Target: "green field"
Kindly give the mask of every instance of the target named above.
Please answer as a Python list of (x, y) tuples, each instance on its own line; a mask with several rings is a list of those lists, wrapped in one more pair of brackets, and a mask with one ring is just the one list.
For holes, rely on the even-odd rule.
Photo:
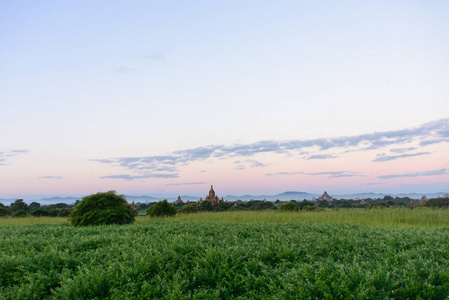
[(249, 212), (207, 213), (177, 216), (170, 219), (151, 219), (141, 216), (134, 225), (77, 228), (69, 226), (67, 220), (62, 218), (0, 218), (0, 299), (40, 299), (44, 298), (65, 299), (150, 299), (154, 298), (181, 299), (185, 298), (210, 299), (240, 298), (245, 299), (360, 298), (406, 298), (443, 299), (449, 296), (449, 231), (447, 210), (414, 209), (391, 210), (347, 210), (297, 213)]

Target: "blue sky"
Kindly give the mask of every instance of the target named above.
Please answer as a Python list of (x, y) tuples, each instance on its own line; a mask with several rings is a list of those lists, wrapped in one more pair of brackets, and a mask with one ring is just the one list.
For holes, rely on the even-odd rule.
[[(226, 194), (282, 192), (286, 190), (345, 192), (379, 191), (394, 192), (449, 190), (448, 135), (449, 97), (449, 3), (441, 1), (179, 1), (4, 1), (0, 3), (0, 137), (0, 165), (1, 197), (34, 194), (81, 194), (113, 189), (121, 193), (203, 193), (211, 183)], [(410, 130), (413, 134), (399, 134), (400, 130)]]

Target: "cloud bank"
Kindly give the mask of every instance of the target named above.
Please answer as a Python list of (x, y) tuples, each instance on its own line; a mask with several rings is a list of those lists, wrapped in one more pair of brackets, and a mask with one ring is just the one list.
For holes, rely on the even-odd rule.
[(408, 177), (415, 177), (428, 176), (432, 176), (448, 174), (447, 169), (438, 169), (440, 170), (421, 171), (423, 172), (407, 173), (401, 174), (385, 175), (379, 176), (376, 178), (385, 179), (399, 178)]
[(165, 186), (178, 186), (193, 185), (197, 185), (206, 184), (206, 182), (190, 182), (188, 183), (175, 183), (165, 184)]
[[(284, 153), (302, 155), (307, 152), (306, 160), (317, 159), (327, 159), (336, 158), (336, 154), (322, 153), (331, 151), (344, 153), (356, 151), (365, 151), (378, 149), (393, 145), (398, 146), (408, 143), (415, 142), (423, 146), (439, 143), (449, 142), (449, 118), (426, 123), (417, 127), (407, 129), (378, 132), (360, 135), (331, 138), (325, 138), (307, 140), (263, 141), (247, 144), (223, 145), (211, 145), (188, 149), (175, 151), (166, 155), (131, 157), (105, 158), (92, 160), (105, 164), (121, 167), (140, 175), (117, 175), (105, 176), (100, 178), (119, 178), (128, 180), (148, 178), (178, 178), (178, 168), (194, 162), (217, 158), (250, 157), (262, 153)], [(398, 155), (379, 156), (372, 161), (379, 162), (403, 158), (431, 154), (428, 152), (422, 152), (409, 154), (404, 152), (415, 150), (415, 147), (391, 149)], [(248, 158), (245, 164), (241, 164), (236, 168), (241, 169), (248, 167), (261, 167), (265, 164)], [(329, 176), (348, 177), (348, 174), (337, 174)]]
[(431, 152), (421, 152), (419, 153), (404, 154), (396, 155), (390, 155), (390, 156), (383, 154), (377, 155), (379, 156), (375, 159), (371, 161), (375, 162), (381, 162), (393, 160), (400, 158), (404, 158), (409, 157), (419, 156), (431, 154)]
[(299, 175), (297, 174), (312, 176), (324, 176), (328, 175), (328, 178), (336, 178), (349, 177), (362, 176), (354, 172), (342, 171), (333, 171), (321, 172), (309, 173), (300, 171), (298, 172), (284, 172), (270, 173), (266, 174), (267, 176), (284, 175)]

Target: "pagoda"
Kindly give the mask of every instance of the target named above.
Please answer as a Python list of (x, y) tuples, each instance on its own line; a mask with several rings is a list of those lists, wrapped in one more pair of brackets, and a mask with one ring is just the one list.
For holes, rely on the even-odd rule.
[(137, 211), (137, 208), (134, 201), (132, 201), (131, 206), (131, 208), (135, 211)]
[(184, 204), (184, 203), (181, 199), (180, 195), (178, 195), (178, 197), (176, 201), (172, 203), (174, 204), (172, 205)]
[[(223, 201), (223, 199), (220, 200), (216, 195), (214, 189), (212, 184), (209, 193), (208, 197), (207, 195), (204, 201), (210, 201), (214, 207), (217, 207), (221, 201), (222, 203)], [(201, 201), (202, 199), (199, 201)]]
[(418, 204), (420, 205), (424, 205), (426, 203), (427, 199), (427, 198), (424, 194), (421, 198), (421, 199)]
[(364, 205), (367, 204), (367, 203), (364, 198), (363, 196), (362, 199), (360, 203), (360, 205)]
[(321, 201), (325, 200), (327, 201), (331, 201), (334, 199), (325, 191), (322, 196), (321, 196), (317, 199)]

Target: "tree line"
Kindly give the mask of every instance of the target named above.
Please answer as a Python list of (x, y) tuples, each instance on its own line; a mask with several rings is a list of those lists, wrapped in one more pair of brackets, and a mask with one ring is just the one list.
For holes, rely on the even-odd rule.
[[(246, 201), (238, 200), (234, 202), (220, 202), (218, 206), (214, 206), (211, 202), (206, 200), (201, 203), (194, 202), (186, 203), (181, 203), (173, 205), (166, 200), (156, 202), (144, 203), (136, 202), (136, 207), (138, 215), (152, 215), (155, 208), (151, 208), (159, 203), (163, 202), (172, 207), (171, 212), (180, 213), (211, 212), (242, 210), (249, 210), (253, 211), (264, 210), (295, 211), (310, 211), (329, 208), (365, 208), (363, 209), (380, 208), (405, 207), (410, 206), (412, 199), (408, 197), (398, 197), (387, 196), (377, 199), (373, 199), (369, 198), (365, 199), (366, 204), (361, 204), (361, 200), (347, 199), (338, 199), (331, 201), (321, 200), (311, 201), (305, 199), (301, 201), (296, 200), (284, 201), (276, 200), (275, 202), (263, 200), (254, 200)], [(28, 204), (22, 199), (18, 199), (7, 206), (0, 202), (0, 216), (5, 216), (20, 217), (31, 216), (68, 217), (80, 200), (78, 200), (73, 204), (59, 203), (48, 205), (42, 205), (37, 202), (32, 202)], [(449, 206), (449, 198), (440, 197), (428, 200), (423, 206), (433, 208), (440, 208), (447, 209)], [(164, 208), (165, 211), (170, 209)], [(164, 204), (163, 207), (168, 207)]]

